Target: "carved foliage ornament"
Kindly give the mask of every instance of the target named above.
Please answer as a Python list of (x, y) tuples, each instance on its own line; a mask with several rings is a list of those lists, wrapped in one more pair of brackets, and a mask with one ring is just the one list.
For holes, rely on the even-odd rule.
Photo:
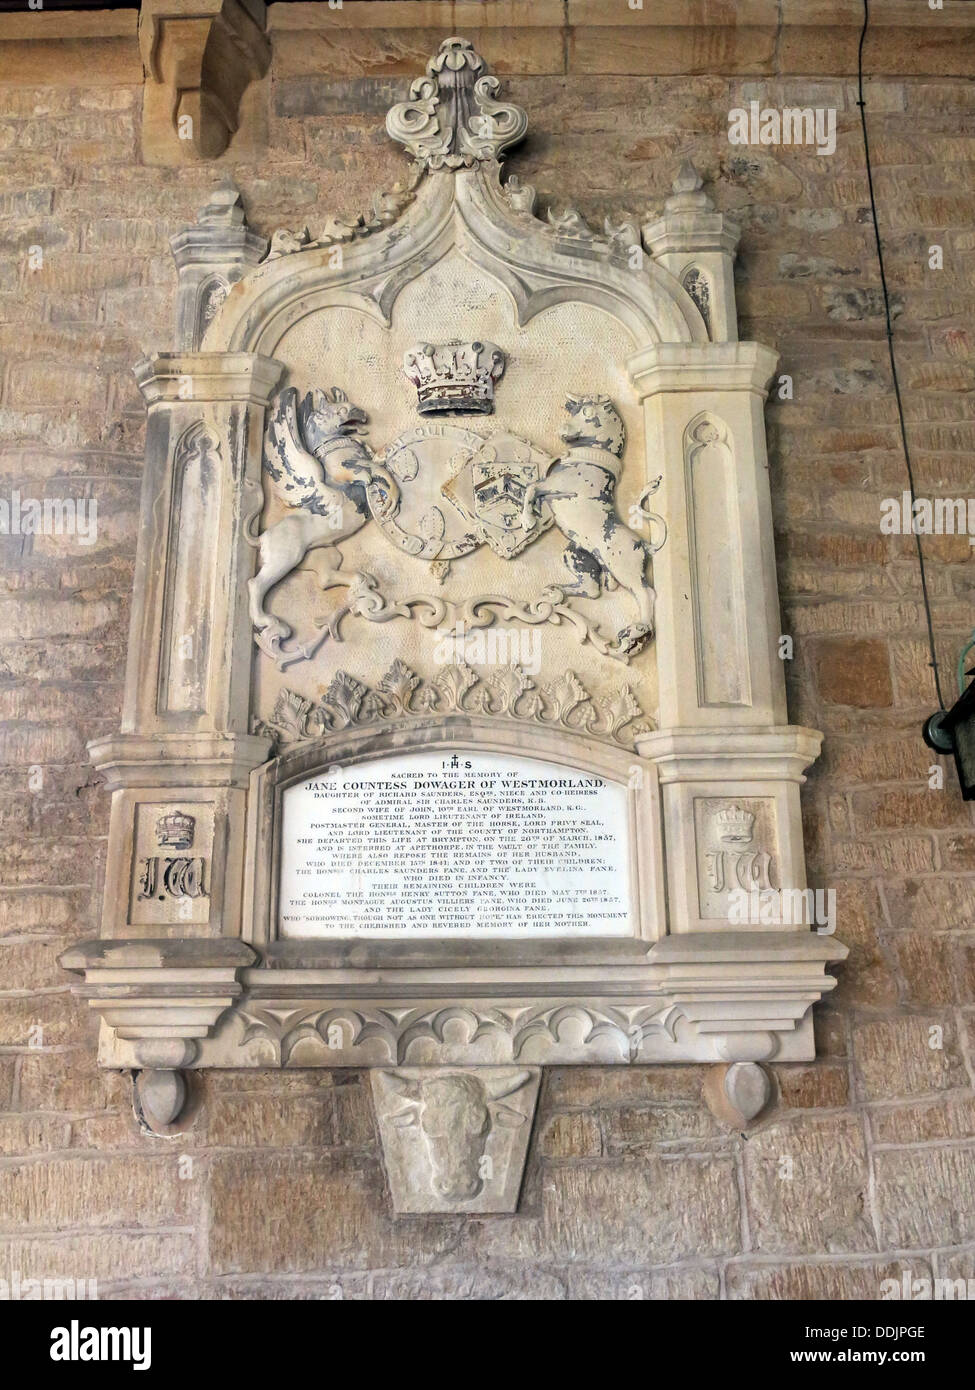
[(638, 1004), (550, 1001), (525, 1007), (472, 1008), (464, 1005), (394, 1010), (368, 1005), (324, 1006), (314, 1003), (288, 1010), (251, 1000), (238, 1009), (238, 1047), (258, 1041), (268, 1043), (279, 1066), (288, 1066), (296, 1049), (321, 1051), (325, 1060), (339, 1053), (350, 1054), (354, 1060), (370, 1058), (394, 1065), (421, 1063), (428, 1047), (450, 1042), (470, 1045), (478, 1062), (543, 1062), (548, 1051), (561, 1045), (578, 1048), (583, 1057), (631, 1063), (640, 1060), (648, 1039), (661, 1036), (674, 1041), (685, 1011), (665, 997)]
[(475, 713), (558, 726), (631, 748), (636, 738), (652, 727), (631, 689), (623, 685), (609, 700), (596, 701), (571, 670), (541, 690), (524, 670), (516, 665), (501, 667), (491, 677), (483, 677), (463, 662), (445, 666), (434, 681), (425, 681), (397, 658), (374, 690), (345, 672), (338, 672), (317, 704), (289, 690), (281, 690), (269, 719), (257, 721), (254, 732), (272, 737), (278, 749), (315, 742), (328, 733), (413, 716), (434, 714)]
[(443, 41), (437, 54), (427, 63), (426, 76), (412, 82), (409, 101), (394, 105), (387, 114), (386, 129), (393, 139), (403, 144), (421, 165), (429, 169), (472, 167), (481, 161), (501, 159), (503, 152), (523, 138), (529, 125), (525, 111), (516, 105), (494, 100), (501, 86), (497, 78), (490, 75), (483, 59), (467, 40), (453, 37)]

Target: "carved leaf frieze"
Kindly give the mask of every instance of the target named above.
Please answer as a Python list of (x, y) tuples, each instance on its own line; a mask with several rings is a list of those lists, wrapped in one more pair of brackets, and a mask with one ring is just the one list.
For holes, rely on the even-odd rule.
[(256, 722), (255, 732), (272, 738), (278, 750), (316, 741), (327, 734), (350, 728), (432, 713), (472, 713), (562, 727), (632, 749), (635, 739), (653, 727), (629, 687), (622, 687), (605, 702), (592, 697), (575, 674), (568, 671), (546, 688), (539, 688), (528, 673), (518, 665), (502, 668), (490, 677), (482, 677), (464, 662), (444, 666), (433, 681), (425, 681), (397, 658), (374, 690), (343, 671), (336, 674), (321, 700), (316, 703), (288, 690), (280, 691), (270, 717)]
[[(600, 1003), (557, 1001), (529, 1007), (475, 1009), (462, 1004), (433, 1009), (388, 1010), (366, 1006), (324, 1006), (316, 1004), (295, 1008), (277, 1008), (250, 1002), (236, 1011), (243, 1027), (237, 1045), (242, 1048), (258, 1040), (272, 1045), (276, 1065), (287, 1066), (298, 1044), (311, 1041), (314, 1049), (321, 1048), (324, 1063), (337, 1053), (368, 1056), (370, 1061), (400, 1065), (422, 1059), (427, 1046), (476, 1048), (480, 1046), (486, 1060), (519, 1062), (542, 1060), (547, 1049), (569, 1047), (624, 1062), (638, 1061), (644, 1041), (658, 1034), (674, 1042), (677, 1026), (684, 1014), (681, 1007), (665, 999), (640, 1005), (608, 1007)], [(309, 1064), (308, 1049), (303, 1047), (302, 1065)]]

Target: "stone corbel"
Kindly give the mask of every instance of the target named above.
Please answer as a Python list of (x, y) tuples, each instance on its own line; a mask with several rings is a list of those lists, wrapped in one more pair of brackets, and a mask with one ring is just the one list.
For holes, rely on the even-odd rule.
[(702, 1089), (703, 1099), (717, 1119), (729, 1128), (741, 1131), (757, 1119), (767, 1106), (772, 1094), (772, 1085), (766, 1070), (756, 1062), (736, 1062), (726, 1066), (710, 1068)]
[(163, 1130), (177, 1119), (186, 1101), (186, 1083), (180, 1071), (196, 1060), (199, 1040), (207, 1037), (243, 991), (238, 974), (258, 958), (252, 947), (234, 938), (97, 940), (75, 944), (59, 956), (61, 967), (83, 977), (72, 991), (84, 999), (118, 1038), (129, 1042), (139, 1070), (136, 1091), (143, 1118), (150, 1129)]
[(169, 164), (215, 159), (222, 154), (243, 123), (242, 104), (247, 88), (269, 70), (271, 51), (265, 32), (266, 14), (263, 0), (143, 0), (139, 24), (140, 47), (147, 75), (144, 99), (143, 148), (147, 160)]
[(374, 1069), (369, 1073), (394, 1212), (398, 1214), (513, 1213), (517, 1208), (541, 1078), (540, 1066), (520, 1067), (455, 1067)]

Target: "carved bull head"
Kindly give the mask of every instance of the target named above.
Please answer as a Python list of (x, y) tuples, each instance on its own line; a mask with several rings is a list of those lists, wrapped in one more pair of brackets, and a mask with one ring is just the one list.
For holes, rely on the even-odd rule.
[(489, 1084), (469, 1073), (437, 1074), (418, 1080), (396, 1073), (386, 1073), (388, 1084), (409, 1103), (405, 1108), (389, 1118), (398, 1127), (420, 1126), (431, 1162), (433, 1190), (440, 1196), (452, 1201), (469, 1200), (479, 1195), (483, 1187), (481, 1164), (492, 1123), (506, 1127), (514, 1127), (525, 1123), (525, 1115), (500, 1103), (503, 1098), (520, 1090), (531, 1074), (523, 1071)]

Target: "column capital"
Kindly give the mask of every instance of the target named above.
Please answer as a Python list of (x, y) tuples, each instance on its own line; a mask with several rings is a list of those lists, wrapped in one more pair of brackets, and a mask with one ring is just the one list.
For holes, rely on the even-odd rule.
[(692, 392), (749, 391), (766, 397), (779, 360), (778, 353), (758, 341), (707, 343), (659, 343), (641, 349), (626, 361), (629, 374), (641, 400), (665, 392)]
[(189, 404), (211, 401), (242, 401), (265, 407), (285, 368), (276, 359), (253, 353), (165, 352), (139, 362), (133, 370), (138, 386), (150, 408), (160, 403)]

